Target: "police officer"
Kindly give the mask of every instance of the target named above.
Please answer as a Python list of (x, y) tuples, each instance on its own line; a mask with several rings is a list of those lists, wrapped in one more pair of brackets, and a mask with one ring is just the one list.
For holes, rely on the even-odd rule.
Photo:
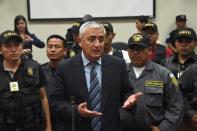
[(20, 36), (15, 32), (9, 30), (4, 32), (0, 34), (1, 45), (1, 49), (3, 57), (3, 61), (0, 66), (0, 107), (0, 131), (40, 131), (40, 127), (41, 117), (40, 115), (41, 107), (42, 106), (45, 116), (45, 120), (46, 126), (45, 131), (51, 131), (50, 117), (49, 112), (48, 102), (45, 91), (44, 86), (45, 81), (44, 79), (44, 75), (38, 63), (33, 60), (29, 59), (22, 59), (21, 57), (23, 48), (22, 45), (22, 40)]
[(196, 131), (197, 129), (197, 63), (195, 63), (189, 67), (181, 76), (178, 80), (179, 80), (181, 86), (180, 87), (184, 100), (184, 114), (183, 121), (181, 125), (177, 131)]
[(167, 48), (161, 44), (159, 43), (158, 42), (159, 35), (158, 28), (156, 24), (152, 22), (149, 22), (144, 24), (143, 33), (144, 33), (148, 36), (150, 41), (149, 52), (149, 57), (152, 61), (156, 63), (161, 64), (164, 59), (169, 57), (173, 55), (173, 52), (168, 48)]
[(181, 85), (180, 88), (182, 93), (184, 97), (184, 105), (185, 113), (183, 121), (179, 129), (181, 131), (185, 131), (189, 130), (191, 131), (196, 130), (197, 124), (194, 124), (197, 122), (197, 118), (196, 111), (191, 105), (192, 100), (196, 97), (196, 77), (196, 72), (197, 68), (192, 67), (193, 64), (197, 62), (197, 56), (194, 52), (194, 50), (196, 46), (196, 35), (195, 31), (191, 28), (186, 28), (178, 31), (176, 35), (175, 46), (177, 51), (176, 55), (172, 56), (165, 61), (165, 65), (164, 66), (171, 70), (178, 79), (179, 84)]
[(95, 20), (94, 19), (93, 16), (89, 14), (87, 14), (83, 16), (81, 20), (75, 22), (72, 27), (67, 30), (66, 37), (67, 45), (66, 47), (68, 48), (67, 57), (72, 57), (76, 55), (77, 54), (81, 53), (81, 48), (78, 43), (77, 38), (79, 35), (79, 28), (82, 27), (80, 26), (86, 22)]
[(129, 63), (130, 61), (128, 54), (128, 52), (127, 51), (114, 48), (113, 49), (112, 42), (116, 34), (113, 29), (113, 27), (111, 23), (107, 21), (101, 21), (103, 22), (99, 22), (104, 26), (106, 33), (104, 47), (104, 53), (105, 53), (115, 56), (119, 57), (124, 59), (126, 63)]
[(81, 21), (78, 21), (73, 24), (73, 25), (70, 29), (69, 28), (67, 33), (66, 35), (70, 37), (67, 37), (66, 42), (67, 40), (67, 46), (68, 50), (67, 55), (68, 57), (72, 57), (81, 52), (81, 48), (78, 43), (77, 38), (79, 35), (79, 30), (80, 26), (85, 22)]
[(182, 98), (177, 81), (173, 74), (165, 68), (153, 62), (149, 59), (148, 51), (149, 41), (147, 37), (139, 33), (137, 33), (130, 37), (128, 43), (128, 48), (129, 56), (132, 62), (126, 66), (130, 75), (130, 83), (134, 88), (134, 92), (142, 92), (144, 95), (140, 97), (140, 98), (136, 105), (136, 109), (129, 112), (125, 110), (121, 110), (121, 117), (123, 124), (129, 129), (125, 129), (125, 131), (174, 131), (180, 119), (182, 114), (183, 102)]
[(178, 79), (188, 67), (197, 61), (197, 56), (194, 51), (194, 50), (196, 46), (196, 35), (195, 31), (191, 28), (185, 28), (183, 29), (178, 30), (175, 39), (175, 45), (177, 52), (175, 55), (170, 57), (165, 60), (165, 62), (164, 66), (171, 70)]
[(187, 20), (186, 15), (180, 15), (176, 16), (176, 26), (177, 28), (171, 31), (169, 34), (168, 38), (166, 39), (166, 43), (169, 48), (171, 48), (171, 49), (175, 54), (177, 51), (175, 47), (175, 40), (176, 34), (179, 29), (182, 29), (186, 27), (186, 22)]

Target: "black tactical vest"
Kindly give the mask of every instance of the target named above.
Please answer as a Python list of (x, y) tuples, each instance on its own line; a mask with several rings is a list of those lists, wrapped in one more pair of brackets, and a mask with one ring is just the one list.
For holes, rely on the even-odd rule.
[(40, 122), (40, 107), (39, 89), (38, 85), (40, 81), (39, 78), (39, 66), (35, 61), (28, 59), (25, 60), (22, 60), (21, 66), (19, 67), (17, 75), (17, 80), (19, 88), (19, 91), (13, 92), (10, 91), (10, 82), (15, 81), (10, 77), (8, 72), (4, 71), (2, 64), (0, 66), (0, 96), (0, 126), (13, 126), (17, 127), (32, 126)]

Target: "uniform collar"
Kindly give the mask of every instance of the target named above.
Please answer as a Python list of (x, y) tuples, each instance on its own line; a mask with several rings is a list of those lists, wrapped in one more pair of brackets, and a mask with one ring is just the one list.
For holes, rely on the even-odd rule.
[[(144, 71), (145, 70), (152, 70), (154, 68), (153, 64), (154, 63), (150, 60), (146, 63)], [(134, 67), (132, 66), (134, 65), (130, 64), (132, 68)]]
[[(197, 61), (197, 55), (193, 52), (191, 57), (186, 60), (186, 61), (190, 61), (194, 62)], [(178, 57), (178, 53), (177, 53), (173, 56), (172, 57), (172, 61), (176, 63), (180, 63)]]
[(146, 65), (145, 69), (143, 70), (153, 70), (154, 66), (153, 67), (153, 62), (150, 60), (149, 60)]
[[(17, 70), (19, 70), (19, 68), (24, 67), (25, 63), (25, 58), (21, 58), (21, 61), (19, 65)], [(0, 67), (1, 66), (0, 68), (5, 71), (9, 71), (9, 69), (4, 67), (3, 61), (2, 59), (1, 63)]]

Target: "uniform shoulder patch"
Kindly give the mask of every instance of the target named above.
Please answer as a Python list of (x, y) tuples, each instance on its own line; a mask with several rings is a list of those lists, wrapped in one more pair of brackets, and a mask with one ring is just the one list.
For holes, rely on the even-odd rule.
[(173, 73), (170, 73), (171, 82), (178, 88), (179, 86), (178, 82), (176, 78)]

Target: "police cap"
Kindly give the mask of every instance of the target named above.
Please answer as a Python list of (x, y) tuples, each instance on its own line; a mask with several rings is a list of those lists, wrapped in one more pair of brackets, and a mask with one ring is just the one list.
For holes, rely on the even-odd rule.
[(149, 46), (149, 40), (147, 36), (143, 34), (139, 33), (135, 33), (137, 34), (134, 34), (129, 38), (128, 43), (128, 47), (131, 48), (135, 46), (140, 46), (144, 48), (148, 48)]
[(22, 39), (17, 32), (9, 30), (5, 31), (0, 34), (0, 43), (3, 44), (8, 44), (8, 42), (12, 40), (13, 41), (18, 42), (16, 43), (21, 44), (23, 40)]
[(182, 22), (187, 21), (186, 15), (179, 15), (177, 16), (176, 17), (176, 21), (178, 21)]
[(158, 28), (156, 24), (152, 22), (149, 22), (144, 24), (143, 32), (148, 33), (157, 33), (158, 32)]
[(108, 32), (112, 32), (113, 34), (113, 27), (111, 23), (107, 21), (103, 21), (99, 23), (102, 25), (103, 25), (107, 33)]
[(195, 29), (189, 28), (186, 27), (186, 28), (178, 30), (176, 34), (176, 40), (183, 37), (189, 38), (193, 40), (196, 40), (196, 34), (194, 30)]
[(72, 27), (71, 28), (71, 32), (75, 34), (79, 34), (79, 30), (81, 26), (84, 22), (82, 21), (77, 21), (75, 22), (74, 22)]

